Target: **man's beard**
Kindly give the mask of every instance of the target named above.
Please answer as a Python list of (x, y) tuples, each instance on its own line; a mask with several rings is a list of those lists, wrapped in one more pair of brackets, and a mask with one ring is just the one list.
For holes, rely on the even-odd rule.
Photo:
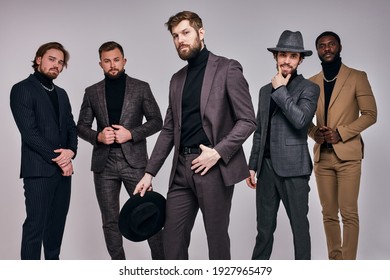
[[(282, 75), (285, 79), (289, 74), (293, 75), (295, 71), (296, 73), (297, 69), (296, 67), (294, 70), (294, 68), (287, 64), (283, 64), (282, 66), (281, 64), (281, 68), (283, 66), (287, 66), (289, 67), (289, 71), (287, 73), (282, 71)], [(278, 64), (276, 64), (276, 68), (278, 71)]]
[(334, 56), (334, 58), (330, 61), (325, 61), (319, 54), (318, 56), (322, 63), (323, 64), (330, 64), (334, 62), (339, 60), (340, 59), (340, 55), (341, 51), (338, 51)]
[(183, 60), (188, 60), (195, 57), (201, 50), (202, 46), (201, 42), (198, 35), (195, 41), (194, 45), (185, 45), (188, 49), (189, 50), (185, 52), (181, 52), (180, 49), (181, 46), (179, 46), (179, 48), (177, 50), (179, 57)]
[(112, 79), (115, 79), (121, 76), (124, 71), (124, 69), (122, 70), (114, 69), (112, 69), (117, 71), (117, 73), (115, 74), (111, 74), (110, 71), (109, 71), (105, 73), (106, 75), (107, 76)]
[(46, 72), (44, 72), (44, 71), (40, 66), (38, 69), (39, 72), (48, 78), (52, 80), (56, 79), (58, 77), (59, 73), (59, 71), (58, 70), (53, 72), (53, 71), (50, 70), (54, 70), (52, 68), (50, 69)]

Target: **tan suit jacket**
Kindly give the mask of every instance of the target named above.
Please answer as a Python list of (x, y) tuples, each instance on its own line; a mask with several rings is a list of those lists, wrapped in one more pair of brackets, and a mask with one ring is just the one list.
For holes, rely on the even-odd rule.
[[(333, 129), (337, 129), (340, 135), (342, 140), (332, 146), (337, 156), (342, 160), (359, 160), (363, 158), (364, 145), (360, 133), (376, 122), (377, 116), (377, 109), (375, 99), (365, 72), (350, 68), (342, 64), (333, 90), (328, 110), (328, 115), (327, 126)], [(309, 136), (314, 139), (314, 134), (320, 127), (324, 125), (325, 105), (323, 72), (322, 71), (309, 79), (320, 86), (320, 94), (316, 114), (316, 119), (317, 125), (312, 124), (309, 130)], [(320, 158), (320, 145), (316, 143), (314, 147), (314, 161), (318, 162)]]

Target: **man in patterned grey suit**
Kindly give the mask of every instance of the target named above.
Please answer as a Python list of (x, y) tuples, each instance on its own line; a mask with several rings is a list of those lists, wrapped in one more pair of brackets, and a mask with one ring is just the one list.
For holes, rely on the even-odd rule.
[[(135, 186), (142, 177), (148, 159), (146, 143), (146, 138), (160, 130), (162, 126), (162, 117), (158, 106), (148, 83), (132, 78), (125, 74), (126, 59), (121, 45), (113, 41), (104, 43), (99, 49), (100, 63), (106, 77), (101, 81), (91, 86), (86, 89), (77, 125), (79, 136), (93, 145), (92, 162), (91, 170), (94, 174), (95, 189), (102, 216), (103, 228), (107, 249), (112, 259), (125, 259), (122, 236), (118, 227), (119, 212), (120, 208), (119, 199), (122, 181), (128, 194), (132, 196)], [(151, 249), (152, 259), (164, 259), (161, 231), (147, 240)], [(96, 117), (97, 129), (92, 129), (92, 123)], [(143, 124), (143, 117), (147, 119)]]
[(21, 259), (32, 259), (36, 260), (41, 258), (41, 250), (43, 245), (45, 259), (59, 259), (60, 252), (66, 219), (69, 207), (71, 191), (71, 177), (73, 173), (73, 165), (71, 160), (77, 155), (77, 133), (68, 96), (64, 89), (57, 86), (53, 82), (67, 65), (69, 54), (59, 42), (50, 42), (38, 47), (32, 66), (36, 72), (12, 87), (10, 98), (10, 104), (13, 115), (21, 135), (22, 145), (20, 178), (23, 178), (26, 210), (26, 217), (23, 227), (21, 250)]
[[(269, 259), (272, 253), (273, 235), (276, 228), (277, 214), (281, 199), (289, 217), (293, 235), (295, 254), (295, 259), (311, 259), (311, 246), (309, 230), (308, 213), (308, 196), (310, 188), (308, 183), (312, 170), (312, 163), (307, 144), (307, 131), (316, 110), (316, 106), (319, 95), (319, 87), (313, 83), (297, 73), (298, 65), (302, 63), (305, 56), (310, 56), (312, 51), (304, 50), (302, 34), (298, 31), (294, 32), (287, 30), (282, 33), (276, 48), (267, 48), (274, 55), (278, 72), (273, 78), (271, 82), (260, 89), (257, 118), (257, 128), (253, 137), (253, 144), (249, 162), (250, 176), (247, 180), (248, 186), (256, 189), (257, 223), (257, 237), (252, 259)], [(256, 172), (258, 183), (256, 184), (255, 178)]]

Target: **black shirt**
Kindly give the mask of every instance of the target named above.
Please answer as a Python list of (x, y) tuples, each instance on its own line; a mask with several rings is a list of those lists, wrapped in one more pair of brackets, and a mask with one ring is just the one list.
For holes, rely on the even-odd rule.
[[(109, 119), (109, 124), (110, 126), (114, 124), (120, 124), (120, 117), (121, 117), (124, 98), (126, 86), (126, 75), (124, 71), (117, 77), (113, 78), (106, 75), (105, 78), (105, 94), (107, 106), (108, 115)], [(114, 143), (109, 146), (114, 147), (120, 147), (120, 144)]]
[(209, 52), (205, 47), (193, 58), (188, 60), (188, 70), (186, 80), (184, 86), (182, 98), (182, 117), (181, 140), (181, 147), (199, 147), (200, 144), (209, 145), (211, 144), (203, 129), (200, 111), (200, 101), (202, 85), (209, 54)]

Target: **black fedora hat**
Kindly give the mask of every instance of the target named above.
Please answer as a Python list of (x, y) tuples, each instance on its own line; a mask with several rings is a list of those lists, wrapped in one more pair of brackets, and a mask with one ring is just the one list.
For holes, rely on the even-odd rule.
[(120, 211), (118, 223), (119, 229), (122, 235), (129, 240), (137, 242), (146, 240), (155, 234), (163, 228), (165, 220), (165, 209), (166, 199), (160, 194), (153, 191), (147, 191), (142, 198), (139, 193), (129, 198)]
[(306, 56), (311, 56), (313, 52), (310, 50), (305, 50), (304, 48), (303, 37), (300, 31), (293, 32), (289, 30), (285, 30), (281, 35), (278, 42), (277, 46), (274, 48), (267, 48), (268, 51), (273, 52), (281, 51), (284, 52), (295, 52), (302, 53)]

